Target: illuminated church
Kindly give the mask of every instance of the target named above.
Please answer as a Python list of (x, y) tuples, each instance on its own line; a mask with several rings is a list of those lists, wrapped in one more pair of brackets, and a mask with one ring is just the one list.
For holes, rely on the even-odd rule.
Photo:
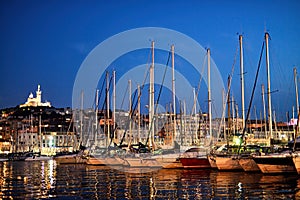
[(41, 101), (42, 99), (42, 91), (40, 89), (40, 85), (38, 85), (38, 90), (36, 92), (36, 97), (33, 96), (33, 92), (32, 94), (31, 92), (28, 98), (26, 103), (25, 104), (21, 104), (20, 107), (27, 107), (31, 106), (35, 107), (40, 106), (51, 107), (51, 103), (49, 102), (42, 103)]

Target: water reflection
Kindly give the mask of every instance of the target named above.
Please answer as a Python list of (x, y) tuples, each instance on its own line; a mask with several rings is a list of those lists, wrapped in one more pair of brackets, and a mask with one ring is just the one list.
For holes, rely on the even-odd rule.
[(299, 181), (298, 176), (290, 175), (266, 175), (261, 177), (258, 184), (261, 189), (263, 192), (262, 194), (263, 198), (269, 199), (274, 198), (275, 195), (277, 199), (295, 199), (296, 193), (295, 195), (295, 191), (298, 191), (299, 189), (297, 182)]
[(16, 197), (29, 198), (43, 198), (50, 197), (51, 190), (55, 185), (55, 180), (56, 174), (55, 170), (56, 164), (52, 161), (35, 161), (33, 162), (5, 162), (1, 163), (1, 189), (0, 198), (12, 198)]
[(0, 163), (0, 180), (1, 186), (0, 199), (7, 198), (24, 198), (28, 199), (37, 198), (75, 198), (77, 197), (85, 199), (192, 199), (272, 199), (275, 197), (281, 199), (293, 199), (299, 197), (300, 182), (297, 175), (293, 174), (285, 175), (265, 175), (258, 173), (230, 172), (220, 172), (212, 170), (171, 170), (163, 169), (148, 173), (129, 173), (120, 171), (103, 166), (77, 165), (56, 165), (55, 161), (51, 160), (50, 161), (24, 162), (8, 162)]

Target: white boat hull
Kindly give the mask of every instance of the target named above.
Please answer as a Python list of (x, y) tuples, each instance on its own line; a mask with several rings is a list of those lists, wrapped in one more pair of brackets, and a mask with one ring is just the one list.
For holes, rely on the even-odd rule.
[(123, 163), (121, 159), (113, 158), (109, 158), (111, 157), (106, 158), (98, 157), (100, 158), (94, 157), (89, 157), (86, 162), (86, 164), (91, 165), (101, 165), (114, 166), (118, 166), (123, 165)]
[(47, 156), (31, 156), (33, 157), (28, 157), (24, 160), (27, 161), (45, 161), (53, 159), (53, 157)]
[(170, 154), (154, 156), (152, 157), (155, 158), (157, 162), (159, 162), (162, 167), (162, 168), (167, 169), (174, 169), (183, 168), (182, 164), (179, 159), (179, 154), (177, 153), (173, 154)]
[(140, 168), (147, 168), (151, 167), (160, 168), (162, 167), (161, 163), (156, 160), (157, 159), (151, 158), (126, 158), (124, 159), (128, 162), (129, 166), (129, 167)]
[(76, 154), (71, 154), (73, 155), (64, 155), (55, 157), (54, 160), (59, 164), (82, 164), (86, 163), (86, 158), (84, 158), (80, 155)]

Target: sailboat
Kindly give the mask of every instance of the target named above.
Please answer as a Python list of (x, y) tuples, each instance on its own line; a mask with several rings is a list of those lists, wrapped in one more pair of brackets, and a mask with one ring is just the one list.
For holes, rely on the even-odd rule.
[[(246, 130), (246, 125), (245, 121), (248, 119), (250, 112), (254, 93), (258, 75), (258, 72), (260, 67), (261, 55), (258, 68), (255, 79), (254, 86), (252, 92), (246, 119), (245, 120), (244, 91), (244, 81), (243, 74), (244, 76), (243, 67), (243, 56), (242, 39), (242, 35), (239, 36), (240, 52), (240, 66), (241, 84), (242, 116), (243, 124), (242, 128), (243, 132), (242, 135), (234, 136), (237, 144), (235, 145), (229, 145), (229, 142), (227, 138), (227, 144), (215, 151), (220, 153), (215, 153), (216, 164), (219, 170), (234, 170), (255, 171), (259, 171), (259, 168), (253, 160), (251, 155), (259, 150), (259, 146), (255, 145), (251, 145), (243, 144), (243, 140)], [(230, 102), (229, 104), (230, 98), (230, 89), (228, 89), (228, 120), (230, 120)], [(230, 88), (231, 76), (228, 79), (228, 88)], [(228, 125), (231, 131), (230, 123), (228, 121)], [(262, 47), (261, 56), (263, 49)], [(222, 150), (225, 149), (225, 151)]]
[[(294, 151), (293, 154), (292, 155), (293, 163), (298, 174), (300, 174), (300, 152), (298, 151)], [(297, 124), (297, 126), (296, 133), (298, 132), (298, 127), (299, 129), (298, 124), (299, 122)], [(294, 150), (295, 150), (295, 144), (294, 146)], [(299, 117), (298, 117), (298, 122), (299, 121)], [(294, 134), (296, 135), (298, 134)], [(299, 115), (300, 113), (298, 114)]]
[[(58, 164), (81, 164), (86, 163), (86, 158), (85, 147), (81, 145), (80, 146), (78, 150), (75, 146), (73, 146), (73, 150), (76, 149), (76, 151), (70, 152), (65, 152), (57, 153), (53, 158), (56, 162)], [(82, 141), (82, 133), (83, 129), (82, 128), (83, 102), (83, 91), (81, 94), (81, 117), (80, 115), (81, 121), (80, 132), (81, 136), (80, 138)], [(73, 115), (72, 119), (70, 123), (73, 123), (73, 119), (75, 114), (74, 112)], [(74, 126), (73, 127), (74, 129)]]
[[(263, 174), (264, 173), (292, 173), (296, 172), (295, 166), (293, 160), (292, 151), (290, 150), (285, 150), (287, 151), (278, 152), (274, 152), (263, 155), (254, 155), (253, 158), (256, 163)], [(269, 126), (270, 138), (274, 137), (273, 136), (272, 129), (272, 122), (271, 97), (270, 92), (271, 94), (270, 83), (270, 77), (269, 56), (269, 48), (268, 44), (269, 40), (269, 35), (266, 31), (265, 35), (266, 53), (266, 62), (267, 70), (268, 86), (267, 90), (268, 96), (268, 102), (269, 122)]]
[[(253, 146), (245, 145), (244, 148), (245, 152), (239, 155), (239, 163), (243, 170), (247, 172), (253, 172), (260, 171), (259, 167), (257, 165), (253, 159), (252, 154), (257, 152), (258, 150), (259, 152), (260, 147), (255, 145)], [(245, 110), (244, 95), (244, 71), (243, 52), (243, 36), (239, 35), (240, 58), (240, 66), (241, 86), (241, 90), (242, 118), (242, 126), (243, 134), (245, 134), (246, 128)], [(252, 100), (252, 98), (251, 98), (249, 107), (247, 115), (247, 119), (251, 108)], [(251, 93), (254, 93), (255, 87), (254, 85), (253, 92)], [(240, 152), (240, 147), (239, 150)], [(240, 153), (239, 151), (238, 154)]]
[(172, 100), (173, 110), (172, 115), (170, 112), (170, 119), (172, 119), (170, 125), (173, 126), (169, 129), (172, 131), (168, 133), (171, 135), (171, 145), (161, 149), (162, 153), (158, 155), (153, 156), (160, 164), (163, 168), (168, 169), (176, 169), (184, 167), (179, 159), (180, 155), (180, 147), (176, 141), (175, 140), (177, 133), (177, 129), (176, 127), (177, 123), (176, 106), (176, 102), (175, 71), (175, 49), (174, 45), (171, 46), (172, 64), (171, 62), (172, 68)]
[[(208, 148), (206, 147), (200, 147), (196, 148), (192, 148), (188, 150), (179, 158), (184, 168), (211, 168), (210, 160), (208, 157)], [(207, 66), (208, 86), (208, 107), (209, 127), (209, 131), (210, 141), (212, 138), (212, 116), (211, 97), (210, 78), (210, 50), (208, 47), (207, 52), (207, 61), (208, 65)]]
[[(154, 41), (151, 42), (152, 59), (152, 63), (150, 67), (149, 96), (149, 132), (147, 141), (145, 147), (149, 144), (149, 150), (148, 148), (149, 153), (130, 153), (124, 158), (129, 165), (129, 167), (135, 167), (133, 168), (140, 167), (147, 168), (151, 167), (156, 168), (161, 168), (162, 164), (152, 157), (152, 152), (155, 147), (154, 136), (154, 120), (153, 122), (155, 110), (154, 107)], [(131, 106), (130, 104), (130, 108), (131, 110)]]
[[(220, 147), (215, 150), (212, 151), (212, 157), (211, 161), (215, 161), (214, 162), (218, 170), (229, 171), (239, 171), (243, 169), (239, 163), (237, 151), (237, 146), (232, 144), (229, 141), (229, 136), (228, 134), (225, 138), (226, 140), (226, 144), (221, 145)], [(227, 131), (231, 132), (231, 126), (230, 105), (230, 96), (231, 78), (231, 74), (228, 78), (228, 90), (227, 94), (228, 112), (228, 124), (229, 130)], [(224, 132), (224, 137), (226, 133), (226, 129)], [(224, 111), (225, 109), (225, 103), (224, 105)]]
[[(112, 123), (115, 123), (110, 118), (109, 92), (110, 84), (109, 78), (109, 74), (107, 71), (106, 76), (106, 111), (104, 115), (105, 117), (106, 118), (102, 119), (104, 128), (104, 134), (107, 135), (104, 144), (100, 144), (100, 139), (98, 139), (98, 134), (100, 129), (98, 126), (99, 121), (98, 118), (98, 108), (99, 90), (96, 91), (96, 95), (95, 100), (96, 98), (95, 107), (96, 105), (95, 114), (95, 130), (94, 139), (93, 137), (94, 144), (90, 150), (89, 149), (89, 154), (87, 158), (86, 164), (91, 165), (99, 165), (116, 166), (127, 165), (126, 161), (122, 160), (118, 155), (118, 152), (121, 150), (117, 147), (111, 147), (109, 143), (109, 139), (111, 136), (110, 132)], [(114, 93), (115, 91), (115, 72), (113, 72), (114, 86)]]
[(293, 144), (293, 159), (294, 165), (298, 174), (300, 174), (300, 154), (299, 150), (296, 150), (298, 135), (299, 129), (299, 125), (300, 113), (299, 109), (298, 94), (298, 88), (297, 75), (297, 71), (295, 66), (294, 71), (295, 88), (296, 96), (296, 102), (298, 114), (297, 126), (296, 124), (294, 139)]
[[(150, 71), (149, 106), (149, 120), (148, 135), (147, 139), (146, 144), (142, 144), (139, 140), (139, 144), (135, 145), (129, 145), (130, 149), (135, 151), (137, 153), (129, 153), (125, 159), (128, 163), (130, 167), (139, 167), (146, 168), (144, 167), (165, 168), (182, 168), (182, 165), (178, 158), (180, 154), (180, 149), (175, 140), (176, 134), (176, 120), (177, 122), (176, 113), (175, 81), (174, 62), (174, 45), (171, 46), (171, 54), (169, 54), (168, 60), (166, 65), (165, 72), (166, 73), (169, 61), (170, 55), (172, 55), (172, 83), (173, 105), (173, 113), (168, 115), (168, 117), (173, 122), (165, 124), (165, 126), (170, 127), (168, 142), (162, 142), (161, 144), (157, 144), (154, 140), (154, 122), (155, 124), (154, 116), (157, 111), (159, 99), (159, 96), (157, 100), (155, 105), (154, 102), (154, 44), (153, 40), (151, 44), (152, 58), (152, 63), (150, 67)], [(162, 82), (159, 94), (160, 95), (163, 84)], [(139, 93), (138, 101), (140, 99), (140, 91)]]

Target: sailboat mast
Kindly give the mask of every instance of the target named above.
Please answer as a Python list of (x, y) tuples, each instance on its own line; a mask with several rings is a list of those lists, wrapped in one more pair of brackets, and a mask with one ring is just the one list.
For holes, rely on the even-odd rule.
[(228, 139), (230, 135), (229, 135), (231, 131), (231, 115), (230, 100), (230, 92), (231, 78), (232, 77), (228, 76), (228, 84), (227, 82), (228, 86), (228, 90), (227, 103), (227, 108), (228, 114), (227, 112), (228, 116), (228, 135), (227, 133), (226, 138), (226, 139), (228, 143)]
[(174, 45), (171, 46), (172, 60), (172, 86), (173, 102), (173, 113), (174, 117), (173, 126), (173, 135), (172, 139), (174, 142), (174, 140), (176, 136), (176, 101), (175, 84), (175, 67), (174, 50)]
[(151, 44), (152, 54), (152, 63), (150, 67), (150, 72), (149, 95), (149, 126), (150, 136), (149, 145), (151, 148), (153, 144), (152, 144), (154, 136), (154, 127), (152, 120), (153, 122), (154, 110), (154, 42), (153, 40)]
[(266, 59), (267, 75), (268, 83), (267, 87), (268, 101), (268, 112), (269, 128), (270, 138), (273, 138), (272, 123), (272, 112), (271, 95), (271, 89), (270, 78), (270, 74), (269, 57), (269, 35), (266, 31), (265, 35), (266, 51)]
[(211, 98), (211, 90), (210, 69), (211, 71), (210, 62), (210, 50), (208, 47), (207, 52), (207, 60), (208, 64), (207, 68), (208, 84), (208, 104), (209, 120), (209, 135), (212, 140), (212, 115)]
[(83, 102), (84, 94), (82, 90), (81, 92), (81, 100), (80, 104), (81, 102), (80, 109), (80, 145), (83, 141)]
[(297, 70), (295, 66), (293, 70), (294, 74), (294, 79), (295, 87), (296, 99), (297, 113), (299, 113), (299, 106), (298, 95), (298, 91), (297, 76)]
[[(133, 112), (132, 109), (132, 100), (131, 96), (132, 90), (131, 80), (128, 80), (129, 90), (129, 117), (132, 116), (133, 116), (132, 113)], [(132, 140), (131, 141), (132, 137), (132, 120), (130, 117), (129, 122), (129, 138), (130, 136), (129, 140), (129, 144), (131, 144)]]
[[(224, 109), (226, 106), (226, 102), (225, 91), (226, 90), (222, 89), (222, 104)], [(226, 128), (225, 117), (221, 117), (224, 118), (220, 120), (223, 120), (223, 134), (225, 137), (226, 133)]]
[(243, 36), (241, 35), (239, 35), (240, 54), (240, 71), (241, 87), (241, 97), (242, 113), (242, 130), (244, 129), (245, 125), (245, 109), (244, 92), (244, 70), (243, 53)]
[(116, 122), (116, 114), (115, 116), (116, 112), (116, 72), (114, 69), (113, 74), (113, 124), (114, 136), (113, 136), (115, 139)]
[(95, 138), (94, 136), (95, 143), (96, 145), (97, 140), (98, 126), (98, 101), (99, 95), (99, 91), (97, 88), (96, 92), (95, 101), (96, 110), (95, 108)]
[(235, 116), (236, 122), (235, 120), (236, 124), (235, 122), (236, 130), (239, 130), (239, 122), (238, 124), (239, 115), (238, 104), (235, 104)]
[[(194, 111), (192, 111), (192, 113), (194, 112), (194, 116), (193, 121), (194, 119), (195, 123), (198, 123), (197, 116), (197, 105), (196, 103), (197, 99), (196, 94), (196, 90), (197, 89), (193, 88), (193, 92), (194, 104), (193, 109), (194, 107)], [(194, 139), (194, 136), (197, 141), (197, 129), (196, 128), (192, 134)]]
[[(297, 75), (297, 70), (295, 66), (293, 70), (294, 72), (294, 76), (295, 88), (296, 98), (297, 114), (299, 114), (299, 107), (298, 94), (298, 90)], [(296, 126), (297, 130), (296, 130), (298, 134), (299, 130), (299, 126)], [(297, 136), (296, 134), (295, 139)], [(296, 142), (296, 139), (295, 140)]]
[[(110, 138), (110, 122), (109, 124), (110, 115), (109, 110), (110, 112), (110, 107), (109, 100), (110, 102), (109, 95), (109, 73), (107, 70), (106, 75), (106, 102), (107, 106), (106, 104), (107, 118), (106, 120), (107, 124), (107, 139), (109, 138)], [(107, 140), (107, 145), (108, 143), (108, 141), (110, 140)]]
[(232, 123), (233, 127), (232, 125), (233, 129), (233, 133), (235, 133), (235, 112), (234, 99), (234, 95), (232, 95), (231, 105), (232, 103), (231, 107), (232, 105)]
[(137, 86), (138, 92), (138, 142), (141, 142), (140, 135), (141, 120), (141, 113), (140, 108), (141, 110), (141, 104), (140, 100), (141, 94), (140, 85)]
[(264, 85), (263, 84), (261, 85), (262, 89), (261, 87), (262, 92), (262, 96), (263, 106), (263, 111), (264, 123), (264, 127), (265, 137), (267, 137), (267, 133), (266, 135), (267, 131), (266, 118), (266, 113), (265, 98), (264, 96), (265, 92)]
[(194, 113), (196, 117), (197, 108), (196, 99), (197, 101), (196, 96), (196, 91), (194, 87), (193, 90), (193, 94), (194, 104), (193, 108), (195, 109), (191, 112), (195, 112)]

